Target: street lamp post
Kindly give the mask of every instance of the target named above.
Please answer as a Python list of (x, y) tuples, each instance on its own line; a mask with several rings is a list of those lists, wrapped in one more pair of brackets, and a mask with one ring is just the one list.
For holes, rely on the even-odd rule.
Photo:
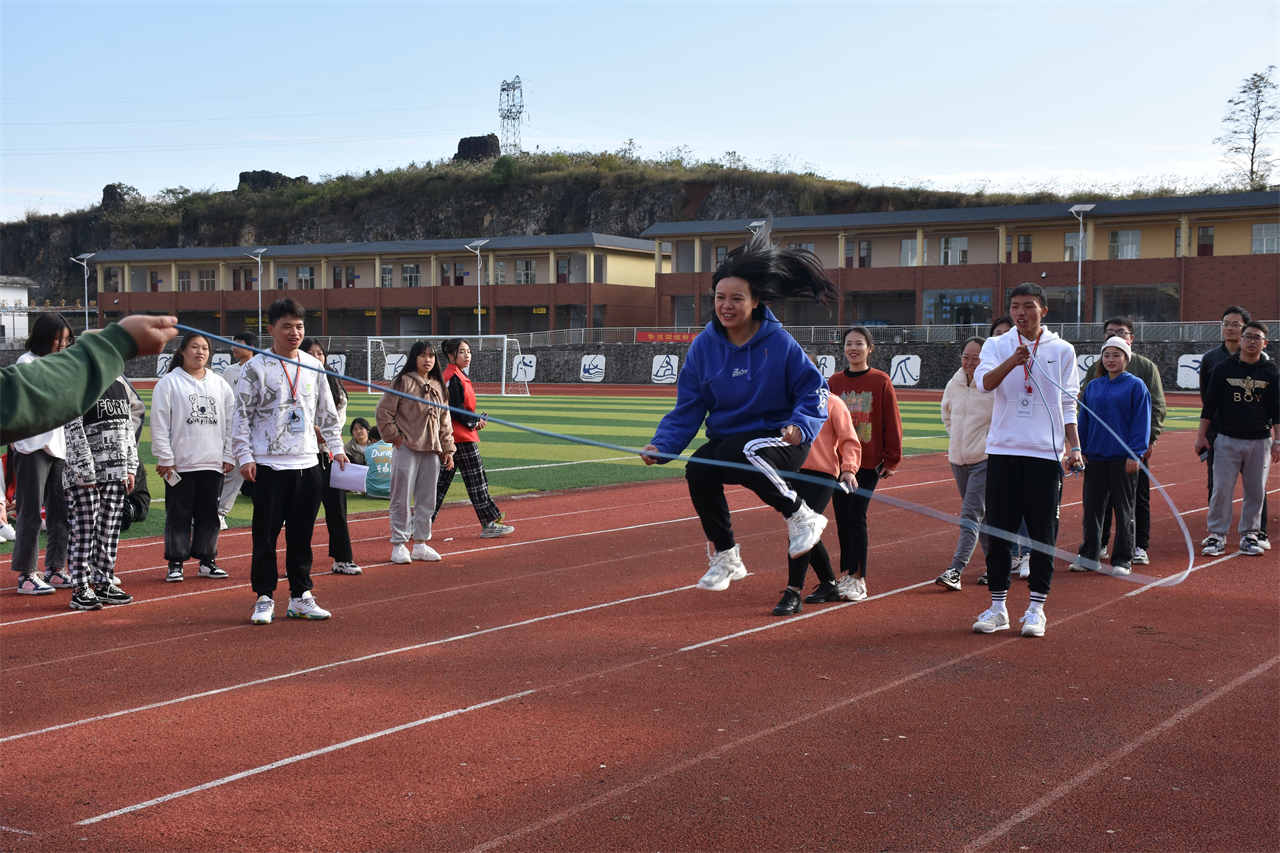
[(1077, 218), (1079, 223), (1078, 242), (1076, 249), (1077, 259), (1077, 316), (1076, 320), (1077, 326), (1077, 338), (1079, 334), (1079, 327), (1081, 323), (1082, 301), (1082, 266), (1084, 250), (1084, 215), (1096, 207), (1094, 203), (1072, 205), (1068, 211)]
[(260, 248), (243, 254), (244, 256), (256, 260), (257, 264), (257, 299), (258, 303), (257, 316), (257, 328), (254, 330), (256, 335), (262, 335), (262, 285), (261, 281), (262, 275), (262, 255), (269, 249), (265, 248)]
[(763, 219), (759, 219), (751, 222), (745, 227), (754, 237), (759, 231), (759, 230), (767, 224), (767, 220)]
[(477, 265), (477, 306), (476, 310), (477, 320), (477, 336), (482, 335), (481, 324), (481, 286), (482, 282), (481, 277), (481, 257), (480, 248), (489, 242), (488, 238), (472, 241), (464, 247), (476, 255)]
[(87, 261), (96, 253), (83, 253), (69, 260), (82, 266), (84, 273), (84, 311), (85, 331), (89, 329), (88, 287), (88, 272)]

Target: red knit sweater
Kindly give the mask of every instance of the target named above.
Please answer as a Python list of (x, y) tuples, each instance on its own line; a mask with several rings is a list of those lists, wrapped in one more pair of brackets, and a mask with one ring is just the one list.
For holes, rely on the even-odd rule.
[(872, 368), (854, 375), (845, 370), (832, 375), (828, 380), (830, 391), (838, 396), (846, 403), (862, 447), (861, 468), (875, 468), (882, 464), (888, 469), (895, 469), (902, 459), (902, 426), (895, 393), (890, 377), (882, 371)]

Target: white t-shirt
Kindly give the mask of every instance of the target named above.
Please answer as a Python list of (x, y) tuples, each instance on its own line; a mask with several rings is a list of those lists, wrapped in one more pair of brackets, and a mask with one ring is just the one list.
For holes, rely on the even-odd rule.
[[(66, 445), (63, 427), (59, 426), (53, 429), (12, 443), (13, 448), (20, 453), (30, 454), (43, 450), (56, 459), (66, 459)], [(39, 357), (27, 350), (18, 358), (16, 363), (21, 364), (34, 361)]]

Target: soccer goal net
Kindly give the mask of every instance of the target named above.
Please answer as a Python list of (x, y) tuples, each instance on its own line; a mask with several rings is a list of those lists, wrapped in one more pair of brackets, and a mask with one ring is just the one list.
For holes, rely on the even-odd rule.
[[(472, 359), (467, 373), (478, 393), (494, 393), (504, 395), (530, 395), (528, 381), (524, 378), (529, 372), (523, 360), (519, 341), (513, 337), (501, 335), (472, 336), (461, 337), (471, 347)], [(409, 352), (416, 342), (424, 341), (430, 344), (443, 369), (446, 364), (441, 345), (453, 336), (419, 336), (377, 336), (367, 338), (366, 380), (371, 383), (388, 386), (404, 366)], [(369, 393), (379, 393), (372, 388)]]

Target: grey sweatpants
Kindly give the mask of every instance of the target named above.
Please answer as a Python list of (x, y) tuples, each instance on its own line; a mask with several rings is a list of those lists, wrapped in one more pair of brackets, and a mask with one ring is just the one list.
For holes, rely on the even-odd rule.
[[(441, 461), (440, 455), (432, 452), (420, 452), (401, 446), (394, 449), (392, 458), (389, 507), (392, 544), (407, 543), (411, 537), (415, 542), (424, 542), (431, 537), (432, 518), (436, 505), (436, 491)], [(413, 501), (412, 522), (410, 527), (410, 497)]]
[[(962, 500), (961, 519), (981, 524), (985, 517), (985, 494), (988, 460), (984, 459), (979, 462), (968, 465), (950, 464)], [(949, 567), (962, 572), (972, 555), (976, 544), (980, 541), (985, 555), (988, 545), (988, 537), (985, 533), (979, 534), (974, 528), (962, 526), (955, 551)]]
[(226, 518), (232, 510), (244, 480), (239, 468), (235, 465), (230, 472), (225, 473), (219, 500), (218, 513), (221, 517)]
[(42, 449), (30, 454), (16, 453), (15, 477), (16, 481), (15, 498), (18, 505), (18, 516), (15, 529), (17, 534), (10, 567), (20, 575), (36, 573), (42, 504), (46, 510), (47, 546), (45, 556), (45, 572), (64, 569), (67, 565), (69, 530), (67, 504), (63, 486), (64, 460), (55, 458)]
[(1213, 445), (1214, 469), (1214, 484), (1208, 513), (1207, 526), (1209, 533), (1225, 537), (1230, 528), (1235, 483), (1238, 475), (1243, 479), (1243, 505), (1238, 529), (1242, 533), (1259, 530), (1265, 486), (1270, 466), (1270, 451), (1271, 439), (1237, 439), (1220, 434), (1215, 437)]

